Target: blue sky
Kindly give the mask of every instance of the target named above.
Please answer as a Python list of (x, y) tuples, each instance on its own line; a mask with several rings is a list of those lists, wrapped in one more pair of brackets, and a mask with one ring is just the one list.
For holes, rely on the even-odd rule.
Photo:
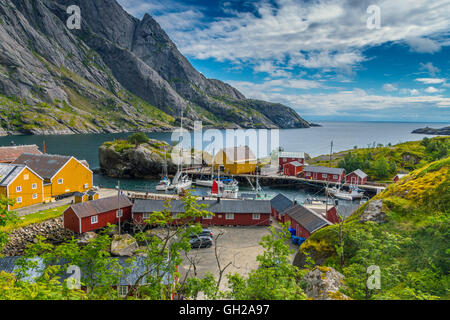
[[(233, 85), (248, 97), (287, 104), (308, 120), (351, 120), (386, 121), (450, 122), (450, 0), (258, 0), (246, 1), (228, 0), (224, 1), (214, 0), (117, 0), (129, 13), (140, 19), (147, 12), (157, 20), (182, 52), (199, 71), (209, 78), (219, 79)], [(371, 4), (380, 8), (380, 28), (367, 28), (367, 21), (373, 14), (367, 10)]]

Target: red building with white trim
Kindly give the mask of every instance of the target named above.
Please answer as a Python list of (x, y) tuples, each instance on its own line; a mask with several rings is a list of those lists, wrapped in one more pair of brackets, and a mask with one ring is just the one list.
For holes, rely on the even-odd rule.
[(280, 152), (279, 155), (279, 165), (281, 169), (283, 166), (284, 165), (291, 162), (296, 161), (302, 164), (306, 164), (305, 163), (306, 154), (303, 152)]
[(356, 185), (365, 185), (367, 182), (368, 175), (361, 170), (359, 169), (358, 169), (354, 171), (345, 176), (345, 182), (349, 184)]
[(287, 163), (283, 165), (283, 171), (284, 175), (289, 176), (297, 176), (302, 173), (303, 169), (303, 164), (302, 164), (297, 161), (292, 161), (294, 162)]
[(338, 183), (344, 181), (345, 177), (345, 169), (341, 168), (334, 168), (318, 166), (306, 166), (303, 171), (304, 171), (304, 177), (307, 179), (325, 181), (333, 182)]
[(296, 230), (296, 236), (306, 238), (310, 237), (314, 232), (322, 228), (332, 224), (332, 223), (327, 220), (319, 214), (310, 209), (298, 204), (296, 204), (286, 211), (286, 217), (285, 221), (290, 221), (291, 225), (290, 227)]
[(118, 196), (99, 199), (73, 205), (64, 211), (63, 215), (64, 223), (64, 227), (78, 233), (83, 233), (100, 229), (106, 227), (108, 224), (115, 225), (119, 223), (119, 214), (121, 211), (120, 221), (123, 222), (131, 219), (133, 203), (125, 196), (121, 194), (120, 199), (120, 212), (118, 212), (119, 206)]
[[(207, 206), (204, 210), (211, 212), (214, 216), (208, 217), (198, 218), (194, 221), (200, 223), (205, 226), (215, 225), (220, 226), (266, 226), (270, 225), (270, 218), (271, 210), (270, 201), (262, 200), (226, 200), (220, 199), (218, 200), (202, 200), (197, 202), (200, 204), (206, 204)], [(132, 211), (132, 219), (135, 224), (144, 224), (146, 219), (147, 221), (153, 212), (161, 212), (167, 209), (174, 217), (173, 224), (179, 224), (183, 222), (175, 216), (185, 213), (184, 203), (180, 200), (174, 200), (170, 201), (171, 208), (165, 208), (165, 201), (161, 200), (144, 199), (136, 199)]]

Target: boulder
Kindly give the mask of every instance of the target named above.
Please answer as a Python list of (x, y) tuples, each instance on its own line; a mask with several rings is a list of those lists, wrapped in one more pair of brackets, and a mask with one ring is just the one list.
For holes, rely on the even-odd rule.
[(360, 217), (360, 222), (372, 221), (377, 223), (379, 224), (384, 223), (386, 218), (386, 214), (382, 211), (383, 204), (383, 200), (376, 200), (369, 202), (367, 207)]
[(126, 256), (130, 257), (133, 256), (134, 252), (139, 249), (139, 246), (135, 238), (128, 234), (126, 234), (119, 236), (120, 235), (115, 235), (111, 243), (111, 254), (117, 256)]
[(339, 292), (339, 290), (344, 284), (344, 276), (331, 267), (322, 267), (318, 266), (305, 275), (304, 279), (308, 284), (306, 291), (308, 298), (316, 300), (349, 300), (349, 297)]
[(78, 244), (81, 245), (86, 245), (91, 241), (97, 237), (97, 234), (94, 232), (85, 232), (87, 233), (83, 233), (78, 240)]

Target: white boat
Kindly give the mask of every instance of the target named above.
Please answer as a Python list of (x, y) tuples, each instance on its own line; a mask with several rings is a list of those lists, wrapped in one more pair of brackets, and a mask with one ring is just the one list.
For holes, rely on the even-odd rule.
[(177, 193), (180, 193), (187, 190), (191, 188), (192, 184), (192, 182), (188, 177), (187, 175), (186, 175), (182, 177), (175, 186)]
[(227, 183), (222, 183), (222, 187), (219, 187), (219, 183), (217, 181), (213, 181), (212, 185), (211, 190), (208, 194), (210, 196), (216, 196), (221, 198), (234, 199), (238, 199), (238, 195), (239, 189), (237, 185), (237, 183), (233, 183), (225, 184)]
[(164, 177), (155, 188), (158, 191), (165, 191), (169, 190), (169, 189), (171, 185), (170, 180), (166, 177)]
[(330, 195), (334, 197), (339, 199), (352, 201), (352, 200), (356, 199), (360, 199), (364, 196), (364, 192), (359, 192), (357, 188), (351, 186), (349, 191), (344, 191), (339, 187), (340, 188), (335, 187), (331, 188), (325, 188), (326, 192)]

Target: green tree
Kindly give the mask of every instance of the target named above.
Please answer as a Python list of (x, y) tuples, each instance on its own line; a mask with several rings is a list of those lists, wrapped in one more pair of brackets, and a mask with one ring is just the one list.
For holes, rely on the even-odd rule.
[[(2, 195), (0, 195), (0, 229), (8, 224), (12, 223), (17, 220), (16, 214), (12, 211), (8, 211), (8, 205), (10, 206), (14, 205), (14, 201), (5, 197)], [(3, 247), (8, 243), (8, 234), (5, 232), (0, 230), (0, 252)]]
[(131, 143), (135, 144), (137, 146), (141, 144), (146, 143), (149, 141), (149, 137), (144, 133), (142, 132), (138, 132), (140, 133), (135, 133), (129, 136), (127, 139), (128, 142)]
[(376, 178), (379, 179), (383, 179), (388, 177), (389, 175), (390, 168), (389, 164), (384, 157), (382, 157), (378, 159), (372, 164), (372, 169)]

